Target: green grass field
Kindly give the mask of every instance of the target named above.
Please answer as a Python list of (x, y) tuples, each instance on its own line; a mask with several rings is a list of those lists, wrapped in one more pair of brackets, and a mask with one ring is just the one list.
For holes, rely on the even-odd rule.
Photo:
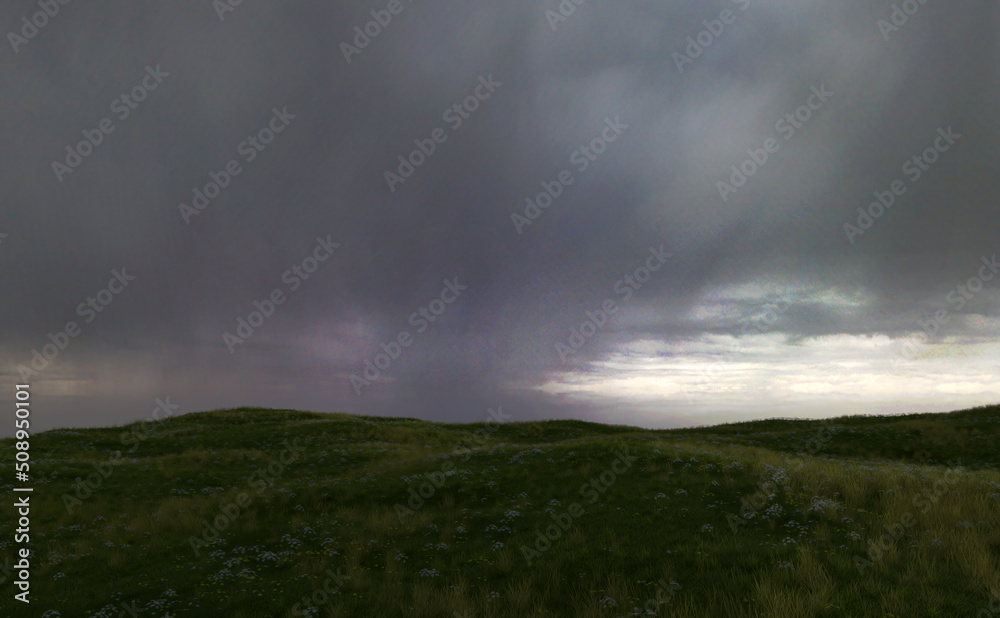
[[(14, 601), (15, 496), (7, 483), (0, 547), (5, 552), (2, 616), (172, 616), (281, 617), (291, 616), (578, 617), (931, 617), (1000, 616), (1000, 405), (946, 414), (838, 418), (825, 421), (771, 420), (693, 429), (654, 431), (573, 421), (514, 422), (469, 424), (441, 424), (415, 420), (257, 409), (205, 412), (114, 428), (55, 430), (31, 438), (31, 606)], [(14, 441), (7, 439), (3, 449), (13, 461)]]

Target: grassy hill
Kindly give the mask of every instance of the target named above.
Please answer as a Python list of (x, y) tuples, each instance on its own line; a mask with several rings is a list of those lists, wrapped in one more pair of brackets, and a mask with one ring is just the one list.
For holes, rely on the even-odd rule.
[[(0, 616), (215, 616), (250, 617), (333, 616), (496, 617), (553, 616), (617, 618), (627, 616), (725, 617), (1000, 616), (1000, 405), (946, 414), (838, 418), (827, 421), (769, 420), (663, 432), (574, 421), (443, 424), (407, 419), (256, 409), (204, 412), (114, 428), (57, 430), (36, 434), (31, 441), (31, 539), (34, 549), (30, 608), (11, 599), (15, 520), (11, 484), (4, 485), (6, 512), (0, 524), (5, 578)], [(3, 440), (4, 453), (13, 454), (13, 440)]]

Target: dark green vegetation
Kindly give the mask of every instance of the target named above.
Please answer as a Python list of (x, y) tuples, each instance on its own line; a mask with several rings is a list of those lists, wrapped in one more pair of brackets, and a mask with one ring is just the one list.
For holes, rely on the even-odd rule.
[[(572, 421), (442, 424), (407, 419), (251, 409), (199, 413), (117, 428), (48, 431), (31, 438), (33, 569), (30, 609), (14, 601), (9, 579), (0, 606), (2, 616), (128, 616), (127, 606), (142, 616), (440, 616), (451, 617), (524, 616), (611, 617), (647, 615), (688, 617), (999, 616), (1000, 582), (1000, 474), (997, 470), (1000, 406), (946, 414), (839, 418), (828, 421), (771, 420), (683, 430), (653, 431)], [(9, 483), (0, 545), (11, 562), (15, 520)], [(3, 440), (4, 452), (13, 454), (13, 440)]]

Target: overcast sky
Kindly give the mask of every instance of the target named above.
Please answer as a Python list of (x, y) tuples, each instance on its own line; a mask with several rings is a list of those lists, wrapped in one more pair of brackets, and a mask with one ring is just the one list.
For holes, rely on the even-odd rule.
[(31, 384), (34, 428), (110, 425), (147, 417), (168, 396), (175, 413), (249, 405), (479, 422), (497, 405), (514, 420), (567, 417), (661, 428), (770, 417), (947, 410), (1000, 401), (998, 137), (1000, 102), (1000, 5), (984, 0), (916, 3), (763, 0), (602, 3), (538, 2), (473, 2), (268, 3), (248, 0), (236, 7), (206, 0), (186, 3), (70, 2), (48, 18), (34, 1), (2, 4), (0, 218), (0, 367), (8, 407), (18, 382)]

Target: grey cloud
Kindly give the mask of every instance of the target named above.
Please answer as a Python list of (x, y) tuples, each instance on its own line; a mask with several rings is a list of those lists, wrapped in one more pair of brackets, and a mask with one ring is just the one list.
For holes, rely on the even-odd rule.
[[(751, 0), (745, 11), (735, 2), (584, 4), (553, 32), (544, 15), (559, 3), (501, 5), (451, 2), (426, 5), (404, 1), (404, 9), (348, 64), (339, 46), (384, 3), (349, 7), (242, 3), (221, 22), (207, 2), (165, 8), (127, 3), (69, 5), (16, 54), (9, 46), (1, 51), (4, 204), (0, 209), (0, 340), (8, 389), (22, 364), (70, 319), (84, 330), (35, 382), (82, 418), (139, 418), (136, 401), (170, 392), (193, 409), (241, 403), (416, 415), (454, 420), (506, 396), (522, 403), (525, 416), (602, 414), (598, 407), (535, 390), (569, 369), (584, 372), (636, 340), (691, 341), (706, 333), (731, 332), (755, 309), (754, 301), (740, 301), (728, 319), (691, 320), (713, 290), (759, 282), (863, 296), (865, 304), (849, 309), (809, 301), (802, 294), (773, 329), (798, 339), (838, 334), (908, 336), (949, 291), (973, 275), (979, 258), (997, 253), (995, 190), (998, 90), (995, 3), (969, 2), (959, 11), (943, 3), (927, 3), (886, 42), (876, 26), (891, 8), (864, 4)], [(615, 282), (641, 264), (646, 249), (663, 243), (675, 256), (567, 366), (553, 347), (613, 292)], [(470, 287), (361, 398), (348, 382), (380, 350), (455, 275)], [(849, 243), (842, 227), (901, 175), (900, 167), (950, 125), (963, 137), (862, 236)], [(171, 75), (60, 183), (50, 165), (111, 112), (110, 103), (158, 64)], [(276, 287), (289, 298), (233, 355), (221, 337)], [(84, 324), (75, 307), (106, 284), (109, 270), (125, 266), (138, 280), (90, 324)], [(517, 234), (510, 216), (567, 168), (576, 178), (537, 220)], [(781, 148), (725, 203), (715, 185), (769, 137)], [(177, 209), (233, 158), (244, 170), (187, 225)], [(791, 139), (779, 137), (774, 124), (823, 83), (836, 93)], [(569, 155), (599, 134), (606, 118), (619, 116), (630, 128), (584, 171), (576, 171)], [(328, 234), (343, 247), (294, 292), (281, 276)], [(392, 193), (383, 175), (440, 126), (449, 137)], [(681, 73), (673, 56), (726, 8), (737, 18)], [(237, 148), (285, 105), (297, 118), (249, 163)], [(453, 131), (441, 115), (490, 75), (503, 84)], [(995, 295), (982, 293), (950, 327), (955, 336), (983, 337), (981, 319), (996, 318)], [(0, 23), (14, 30), (36, 5), (18, 2), (0, 8)], [(636, 420), (657, 416), (622, 404)]]

